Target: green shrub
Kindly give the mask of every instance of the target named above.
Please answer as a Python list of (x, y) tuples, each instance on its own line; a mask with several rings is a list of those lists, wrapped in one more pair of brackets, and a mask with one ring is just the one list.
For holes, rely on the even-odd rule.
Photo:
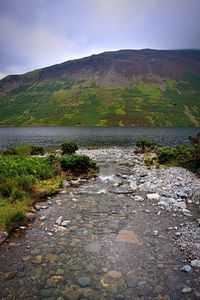
[(189, 137), (190, 143), (191, 143), (194, 154), (195, 160), (195, 165), (196, 169), (199, 169), (200, 167), (200, 132), (195, 136), (197, 137)]
[(137, 141), (136, 146), (142, 150), (142, 151), (149, 150), (153, 150), (157, 145), (157, 143), (153, 142), (154, 141), (143, 139), (141, 139)]
[(76, 142), (74, 141), (68, 141), (64, 142), (61, 146), (62, 152), (63, 155), (68, 154), (72, 154), (74, 153), (78, 150), (78, 146)]
[(89, 169), (96, 169), (96, 163), (87, 156), (85, 155), (80, 155), (72, 154), (70, 155), (66, 155), (62, 157), (61, 157), (60, 161), (61, 165), (63, 171), (69, 171), (74, 174), (78, 175), (79, 174), (84, 173), (89, 171)]
[(3, 155), (17, 155), (17, 151), (16, 148), (10, 148), (6, 149), (4, 152), (3, 150)]
[(20, 187), (29, 194), (31, 194), (33, 190), (34, 186), (36, 182), (36, 178), (32, 175), (22, 175), (17, 177), (16, 178), (17, 182)]
[(157, 152), (158, 160), (159, 163), (162, 164), (168, 163), (175, 159), (176, 159), (177, 155), (176, 153), (176, 149), (171, 147), (161, 147), (163, 148), (159, 148)]
[(43, 147), (41, 146), (31, 146), (30, 155), (44, 155), (45, 151)]

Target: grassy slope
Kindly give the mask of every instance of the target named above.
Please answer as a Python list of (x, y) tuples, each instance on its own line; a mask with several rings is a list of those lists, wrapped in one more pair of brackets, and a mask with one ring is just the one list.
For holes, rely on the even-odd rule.
[(200, 126), (200, 75), (190, 74), (186, 74), (190, 83), (182, 82), (177, 83), (170, 81), (166, 81), (165, 90), (161, 89), (159, 85), (148, 82), (140, 82), (134, 86), (128, 88), (124, 87), (99, 87), (93, 82), (90, 86), (84, 82), (75, 82), (66, 79), (35, 84), (29, 87), (24, 86), (9, 95), (0, 97), (1, 108), (0, 115), (0, 125), (24, 125), (28, 126), (35, 125), (87, 125), (91, 126), (110, 125), (144, 125), (167, 126)]

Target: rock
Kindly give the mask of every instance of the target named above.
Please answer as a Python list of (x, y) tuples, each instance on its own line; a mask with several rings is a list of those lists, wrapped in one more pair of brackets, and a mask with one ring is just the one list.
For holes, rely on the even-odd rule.
[(40, 292), (41, 296), (45, 298), (48, 298), (52, 293), (53, 292), (52, 289), (42, 289)]
[(147, 194), (147, 199), (150, 200), (154, 200), (159, 201), (160, 197), (161, 196), (157, 193), (153, 193), (151, 194)]
[(108, 276), (113, 279), (120, 279), (123, 275), (121, 271), (111, 270), (112, 271), (108, 271), (105, 275), (106, 276)]
[(137, 188), (137, 185), (135, 181), (131, 181), (130, 183), (130, 187), (134, 192)]
[(116, 240), (117, 242), (128, 243), (138, 244), (139, 242), (138, 236), (137, 235), (134, 231), (126, 230), (120, 230), (117, 235)]
[(144, 201), (144, 198), (138, 195), (135, 195), (134, 198), (135, 201), (142, 201), (140, 202)]
[(70, 222), (70, 220), (66, 220), (61, 222), (61, 226), (62, 226), (66, 227)]
[(91, 278), (89, 277), (80, 277), (77, 281), (78, 285), (81, 287), (89, 287), (91, 284)]
[(184, 191), (179, 191), (175, 193), (177, 194), (176, 195), (181, 198), (187, 198), (187, 193)]
[(79, 187), (80, 185), (80, 181), (78, 180), (71, 180), (70, 183), (71, 186), (74, 187)]
[(192, 289), (191, 287), (186, 287), (182, 289), (182, 293), (185, 294), (191, 293)]
[(36, 206), (34, 206), (37, 211), (39, 211), (41, 208), (41, 206), (36, 204), (34, 205)]
[(33, 213), (29, 213), (31, 212), (27, 213), (26, 212), (25, 216), (29, 221), (33, 221), (35, 217), (35, 214)]
[(179, 271), (182, 271), (188, 273), (192, 271), (192, 269), (190, 265), (185, 265), (179, 269), (181, 270)]
[(42, 221), (46, 219), (46, 217), (44, 216), (42, 216), (38, 219)]
[(47, 282), (48, 286), (56, 287), (59, 282), (64, 280), (64, 276), (54, 275), (55, 276), (51, 276), (51, 277), (47, 279)]
[(185, 202), (183, 201), (179, 201), (175, 203), (174, 204), (175, 209), (177, 206), (177, 208), (186, 209), (187, 207)]
[(191, 266), (196, 268), (200, 268), (200, 260), (196, 259), (191, 261)]
[(57, 218), (55, 222), (57, 225), (61, 225), (62, 219), (64, 217), (61, 216)]
[(47, 205), (43, 205), (39, 208), (43, 209), (47, 209), (49, 206)]
[(10, 271), (12, 272), (8, 272), (4, 273), (4, 280), (8, 280), (12, 279), (17, 275), (17, 271)]
[(158, 236), (158, 230), (154, 230), (153, 233), (154, 236)]
[(91, 253), (97, 253), (99, 252), (101, 248), (98, 242), (92, 242), (88, 244), (84, 247), (84, 249), (85, 251)]
[(23, 226), (18, 227), (22, 230), (26, 230), (26, 228), (27, 227)]
[(6, 232), (0, 232), (0, 245), (7, 239), (8, 235), (8, 233)]
[(33, 263), (37, 264), (41, 264), (42, 262), (42, 257), (43, 259), (42, 255), (37, 255), (33, 261)]

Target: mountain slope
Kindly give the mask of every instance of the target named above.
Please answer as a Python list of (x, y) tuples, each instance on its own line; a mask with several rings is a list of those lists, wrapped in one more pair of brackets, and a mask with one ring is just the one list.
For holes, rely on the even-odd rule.
[(0, 126), (10, 125), (106, 125), (179, 126), (200, 126), (200, 50), (155, 50), (145, 49), (143, 50), (122, 50), (114, 52), (107, 52), (76, 60), (68, 61), (64, 63), (41, 69), (21, 75), (10, 75), (0, 81)]

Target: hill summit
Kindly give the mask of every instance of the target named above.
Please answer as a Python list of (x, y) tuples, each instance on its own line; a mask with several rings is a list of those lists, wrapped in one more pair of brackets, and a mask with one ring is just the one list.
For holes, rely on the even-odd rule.
[(144, 49), (142, 50), (122, 50), (103, 53), (80, 59), (73, 60), (37, 70), (21, 75), (10, 75), (0, 80), (0, 126), (6, 126), (12, 125), (18, 126), (73, 125), (99, 126), (114, 125), (149, 126), (200, 126), (200, 50), (158, 50)]

